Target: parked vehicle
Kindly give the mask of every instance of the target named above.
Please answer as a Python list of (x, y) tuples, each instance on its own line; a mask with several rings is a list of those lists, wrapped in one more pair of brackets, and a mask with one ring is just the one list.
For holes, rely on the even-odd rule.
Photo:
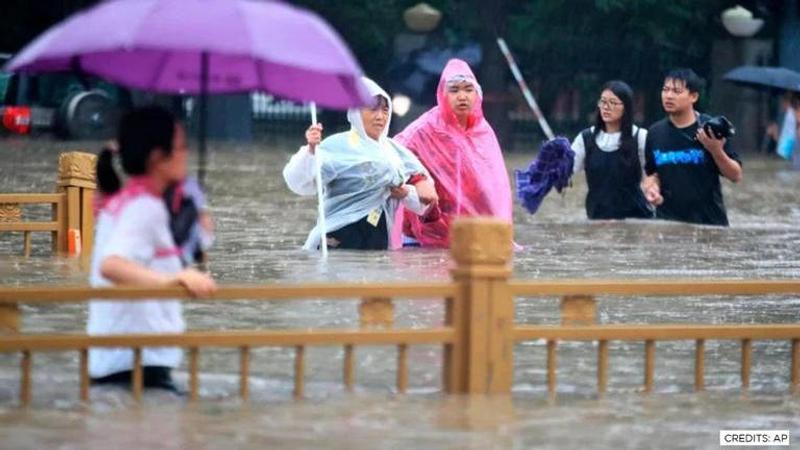
[[(15, 134), (33, 134), (45, 131), (51, 131), (61, 137), (71, 139), (105, 139), (112, 135), (121, 112), (130, 107), (130, 92), (93, 77), (86, 77), (69, 73), (59, 73), (36, 75), (16, 74), (0, 71), (0, 114), (4, 132)], [(0, 55), (0, 63), (4, 64), (11, 55)]]

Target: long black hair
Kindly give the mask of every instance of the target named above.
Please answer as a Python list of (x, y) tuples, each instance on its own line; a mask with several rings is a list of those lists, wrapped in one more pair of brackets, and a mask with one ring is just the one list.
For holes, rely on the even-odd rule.
[[(117, 138), (118, 152), (124, 172), (129, 175), (141, 175), (146, 173), (147, 163), (152, 152), (157, 149), (161, 150), (167, 157), (171, 154), (176, 122), (175, 117), (167, 110), (158, 106), (150, 106), (136, 109), (128, 113), (121, 119), (118, 129)], [(99, 190), (105, 194), (112, 194), (120, 189), (121, 181), (113, 167), (112, 161), (114, 152), (106, 146), (98, 156), (96, 170)]]
[[(633, 89), (626, 83), (619, 80), (613, 80), (604, 84), (601, 90), (601, 93), (607, 90), (619, 98), (623, 105), (623, 112), (620, 122), (620, 142), (619, 149), (626, 169), (630, 169), (630, 174), (640, 178), (642, 169), (639, 157), (638, 141), (633, 134)], [(596, 112), (593, 136), (596, 138), (600, 131), (606, 131), (606, 125), (602, 118), (599, 106)]]

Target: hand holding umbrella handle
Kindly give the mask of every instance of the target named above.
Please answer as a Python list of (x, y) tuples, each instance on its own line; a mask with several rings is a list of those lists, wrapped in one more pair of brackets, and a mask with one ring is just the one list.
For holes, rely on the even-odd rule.
[(314, 123), (307, 129), (305, 135), (308, 147), (309, 152), (314, 155), (316, 148), (319, 144), (321, 142), (322, 136), (323, 127), (321, 123)]

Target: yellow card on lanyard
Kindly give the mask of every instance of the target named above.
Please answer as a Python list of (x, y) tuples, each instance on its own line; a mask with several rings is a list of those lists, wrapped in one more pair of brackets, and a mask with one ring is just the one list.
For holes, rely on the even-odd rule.
[(371, 211), (367, 217), (367, 222), (372, 225), (372, 226), (377, 227), (381, 217), (382, 212), (379, 208), (375, 210)]

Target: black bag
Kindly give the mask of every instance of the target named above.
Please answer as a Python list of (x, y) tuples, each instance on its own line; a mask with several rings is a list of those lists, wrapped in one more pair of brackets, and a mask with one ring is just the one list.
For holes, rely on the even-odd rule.
[[(182, 192), (177, 190), (178, 184), (173, 184), (166, 189), (163, 197), (169, 212), (170, 220), (170, 230), (176, 245), (180, 247), (190, 238), (192, 227), (198, 222), (199, 214), (197, 207), (191, 199), (182, 195)], [(181, 196), (180, 199), (176, 199), (177, 194)]]

